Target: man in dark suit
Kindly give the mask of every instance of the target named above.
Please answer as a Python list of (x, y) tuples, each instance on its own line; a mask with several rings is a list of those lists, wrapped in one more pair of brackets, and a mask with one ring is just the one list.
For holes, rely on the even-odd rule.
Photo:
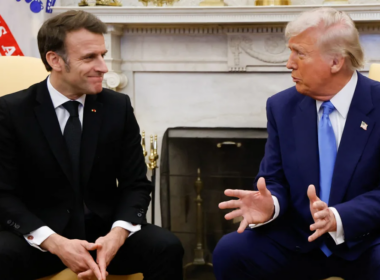
[(240, 199), (220, 203), (219, 208), (237, 208), (226, 215), (226, 220), (242, 215), (243, 219), (237, 232), (225, 236), (221, 239), (214, 252), (214, 268), (217, 279), (322, 279), (332, 276), (340, 276), (346, 279), (380, 279), (380, 127), (377, 123), (380, 119), (380, 84), (361, 75), (355, 70), (363, 66), (363, 55), (357, 30), (348, 15), (330, 8), (323, 8), (303, 13), (288, 25), (285, 31), (291, 53), (287, 65), (292, 71), (292, 78), (297, 85), (273, 96), (267, 101), (268, 138), (256, 183), (257, 191), (237, 190), (226, 190), (226, 195)]
[(46, 80), (22, 91), (0, 98), (0, 222), (3, 229), (0, 233), (0, 279), (9, 280), (34, 279), (49, 275), (68, 267), (78, 274), (79, 279), (105, 279), (107, 274), (129, 274), (142, 272), (145, 279), (182, 279), (182, 263), (183, 249), (178, 239), (168, 231), (146, 223), (146, 213), (150, 199), (151, 184), (146, 178), (146, 165), (143, 157), (138, 126), (128, 96), (102, 88), (102, 79), (107, 70), (104, 59), (106, 51), (103, 34), (107, 32), (105, 24), (89, 13), (70, 11), (51, 18), (43, 24), (38, 35), (38, 42), (42, 60), (50, 74)]

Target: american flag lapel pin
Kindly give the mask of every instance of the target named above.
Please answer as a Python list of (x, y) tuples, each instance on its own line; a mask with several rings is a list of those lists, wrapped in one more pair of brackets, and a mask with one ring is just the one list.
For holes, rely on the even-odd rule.
[(367, 130), (368, 124), (363, 121), (362, 121), (360, 126), (363, 130)]
[(92, 112), (96, 113), (96, 109), (91, 109), (91, 113)]

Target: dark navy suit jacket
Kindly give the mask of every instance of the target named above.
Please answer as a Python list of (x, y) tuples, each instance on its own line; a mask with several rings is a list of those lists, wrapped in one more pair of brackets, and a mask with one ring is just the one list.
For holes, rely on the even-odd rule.
[[(261, 163), (257, 178), (264, 177), (271, 193), (278, 198), (280, 209), (279, 217), (274, 221), (257, 229), (289, 249), (305, 253), (319, 247), (323, 239), (335, 254), (349, 260), (357, 259), (361, 253), (371, 246), (380, 242), (380, 87), (380, 83), (371, 80), (358, 73), (358, 83), (350, 106), (336, 159), (332, 182), (329, 205), (335, 207), (339, 213), (342, 220), (345, 237), (345, 242), (337, 246), (328, 233), (310, 244), (307, 239), (312, 233), (309, 228), (313, 221), (310, 211), (307, 191), (309, 184), (314, 184), (318, 195), (320, 191), (319, 176), (318, 128), (318, 119), (315, 100), (298, 92), (294, 86), (271, 97), (267, 100), (268, 138), (265, 149), (265, 155)], [(368, 126), (366, 131), (360, 126), (363, 120)]]

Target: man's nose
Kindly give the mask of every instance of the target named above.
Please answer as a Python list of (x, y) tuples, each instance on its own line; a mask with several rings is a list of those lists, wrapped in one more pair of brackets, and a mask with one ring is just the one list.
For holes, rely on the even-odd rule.
[(287, 62), (286, 67), (289, 69), (295, 70), (297, 66), (294, 60), (293, 55), (292, 53), (291, 53)]
[(99, 57), (101, 58), (97, 61), (97, 64), (95, 68), (96, 71), (99, 72), (104, 73), (108, 72), (108, 68), (103, 57)]

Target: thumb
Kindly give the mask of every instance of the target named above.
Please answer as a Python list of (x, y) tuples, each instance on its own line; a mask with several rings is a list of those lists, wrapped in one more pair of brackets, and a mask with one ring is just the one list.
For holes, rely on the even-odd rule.
[(307, 191), (307, 195), (311, 203), (315, 202), (316, 201), (320, 200), (316, 194), (315, 186), (311, 184), (311, 186), (310, 184)]
[(84, 246), (86, 250), (90, 251), (98, 249), (100, 247), (99, 244), (89, 243), (85, 241), (84, 243), (83, 241), (83, 246)]
[(261, 195), (266, 196), (270, 195), (270, 193), (266, 187), (266, 185), (264, 177), (260, 177), (257, 183), (257, 187), (259, 192), (260, 192)]

